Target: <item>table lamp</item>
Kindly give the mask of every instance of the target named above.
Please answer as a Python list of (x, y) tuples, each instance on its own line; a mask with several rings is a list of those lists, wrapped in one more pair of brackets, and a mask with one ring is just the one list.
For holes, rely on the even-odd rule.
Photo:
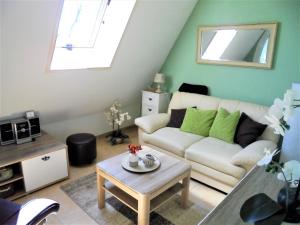
[(165, 83), (165, 75), (161, 73), (156, 73), (154, 79), (154, 83), (158, 84), (157, 85), (155, 92), (160, 93), (162, 92), (161, 87), (161, 85)]

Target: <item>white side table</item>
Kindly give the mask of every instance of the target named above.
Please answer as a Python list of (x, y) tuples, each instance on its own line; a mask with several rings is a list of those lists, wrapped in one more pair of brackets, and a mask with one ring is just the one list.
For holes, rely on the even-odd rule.
[(157, 93), (148, 91), (142, 91), (142, 116), (159, 113), (164, 113), (167, 111), (169, 102), (170, 100), (170, 93), (165, 92), (161, 93)]

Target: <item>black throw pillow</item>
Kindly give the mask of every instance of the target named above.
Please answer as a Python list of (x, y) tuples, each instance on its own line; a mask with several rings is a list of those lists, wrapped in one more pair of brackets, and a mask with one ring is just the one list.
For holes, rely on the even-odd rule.
[(208, 87), (204, 85), (197, 85), (193, 84), (183, 83), (178, 90), (178, 91), (183, 92), (193, 93), (205, 95), (208, 95)]
[[(169, 124), (168, 122), (167, 127), (169, 127), (180, 128), (183, 122), (185, 116), (186, 110), (186, 108), (182, 109), (171, 109), (171, 114)], [(195, 108), (197, 107), (192, 107)]]
[(239, 144), (243, 148), (256, 141), (259, 136), (261, 136), (267, 126), (267, 125), (259, 123), (251, 119), (247, 114), (243, 113), (242, 114), (238, 123), (235, 135), (235, 143)]

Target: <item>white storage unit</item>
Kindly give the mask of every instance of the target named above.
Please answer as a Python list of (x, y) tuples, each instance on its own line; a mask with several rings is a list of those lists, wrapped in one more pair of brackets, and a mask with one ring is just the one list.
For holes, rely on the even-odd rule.
[(21, 162), (24, 179), (25, 189), (26, 192), (29, 192), (54, 182), (62, 179), (68, 176), (67, 157), (66, 149), (62, 149), (57, 151), (47, 154), (35, 157), (31, 159), (25, 160)]
[(170, 99), (170, 94), (165, 92), (163, 93), (158, 93), (147, 91), (142, 91), (142, 116), (144, 116), (157, 113), (165, 113), (167, 110)]
[(6, 187), (8, 185), (13, 188), (13, 192), (6, 198), (12, 200), (16, 199), (34, 191), (64, 179), (68, 178), (68, 167), (67, 146), (64, 144), (56, 140), (45, 132), (42, 132), (42, 137), (37, 137), (35, 141), (23, 144), (13, 144), (2, 146), (0, 146), (0, 168), (11, 168), (13, 171), (13, 176), (7, 180), (1, 181), (0, 184), (0, 188)]

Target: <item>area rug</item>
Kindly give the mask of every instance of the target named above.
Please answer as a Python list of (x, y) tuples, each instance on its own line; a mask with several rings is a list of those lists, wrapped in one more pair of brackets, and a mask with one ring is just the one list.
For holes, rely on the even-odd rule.
[[(94, 173), (62, 186), (61, 189), (82, 209), (93, 219), (100, 225), (132, 225), (137, 223), (137, 213), (130, 209), (130, 208), (123, 204), (111, 195), (106, 192), (106, 208), (99, 210), (98, 206), (97, 197), (96, 174)], [(201, 221), (208, 212), (199, 205), (198, 205), (189, 201), (187, 209), (181, 208), (179, 195), (175, 195), (175, 196), (156, 210), (150, 214), (150, 225), (196, 225)]]

